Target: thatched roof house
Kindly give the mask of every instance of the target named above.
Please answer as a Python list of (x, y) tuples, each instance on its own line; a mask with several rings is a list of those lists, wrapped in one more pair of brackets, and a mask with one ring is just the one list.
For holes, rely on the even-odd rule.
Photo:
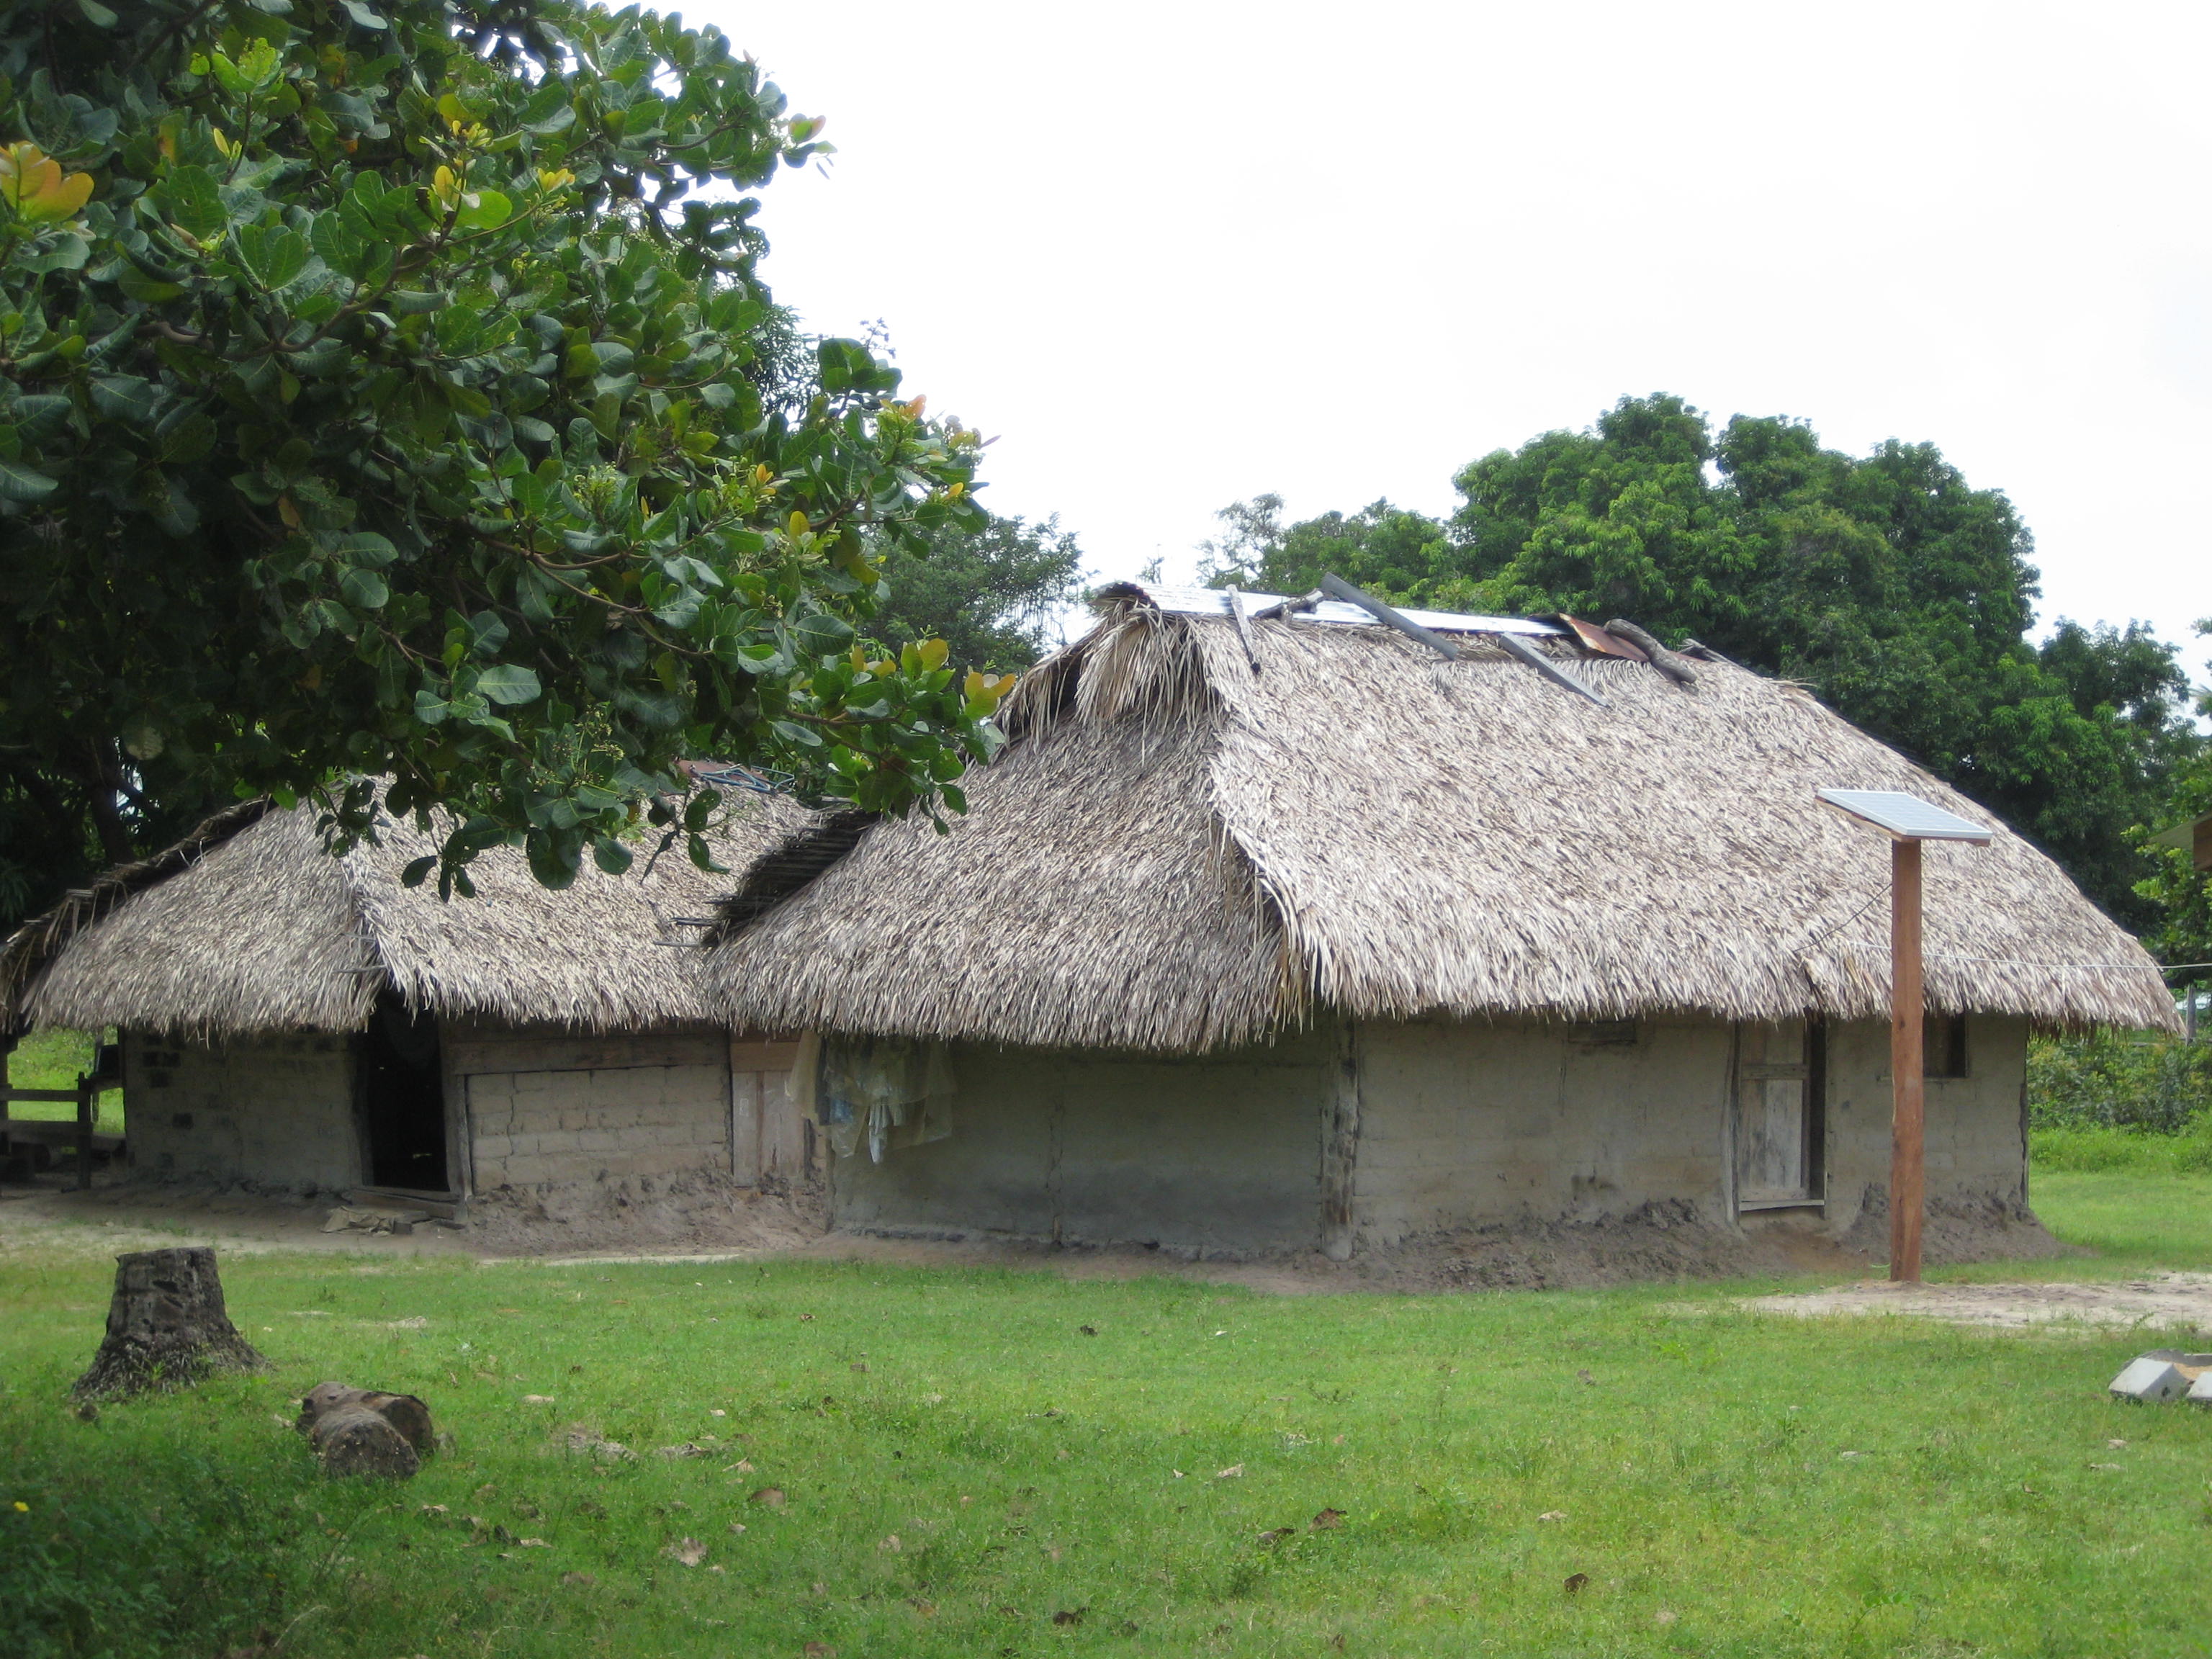
[[(132, 1162), (137, 1169), (340, 1189), (361, 1183), (456, 1192), (483, 1186), (731, 1160), (731, 1043), (696, 948), (699, 925), (731, 878), (699, 871), (678, 848), (617, 878), (588, 863), (565, 892), (540, 887), (518, 848), (494, 848), (471, 866), (477, 896), (441, 902), (434, 882), (406, 888), (400, 872), (437, 842), (402, 823), (339, 857), (324, 852), (311, 806), (285, 811), (258, 800), (216, 815), (173, 848), (106, 874), (0, 943), (0, 1002), (18, 1026), (122, 1027)], [(718, 860), (740, 867), (806, 817), (789, 802), (757, 799), (732, 813), (715, 840)], [(489, 1106), (495, 1079), (533, 1078), (568, 1073), (549, 1127)], [(622, 1123), (623, 1089), (651, 1092), (653, 1123)], [(640, 1139), (679, 1144), (640, 1158)], [(586, 1141), (561, 1113), (592, 1121)], [(564, 1097), (608, 1095), (594, 1106)]]
[[(1000, 1070), (1022, 1073), (1000, 1092), (1079, 1090), (1109, 1115), (1158, 1095), (1164, 1056), (1194, 1094), (1151, 1152), (1121, 1152), (1107, 1184), (1142, 1177), (1146, 1213), (1101, 1190), (1087, 1227), (1116, 1235), (1291, 1238), (1333, 1208), (1378, 1236), (1526, 1206), (1563, 1213), (1602, 1188), (1619, 1204), (1682, 1197), (1726, 1218), (1769, 1189), (1850, 1225), (1868, 1182), (1841, 1195), (1838, 1123), (1849, 1110), (1884, 1130), (1887, 846), (1816, 799), (1822, 787), (1907, 790), (1993, 829), (1991, 846), (1928, 848), (1927, 981), (1932, 1005), (1973, 1030), (1976, 1083), (1930, 1092), (1959, 1106), (1984, 1093), (2002, 1186), (2020, 1191), (2019, 1061), (2027, 1024), (2168, 1025), (2173, 1007), (2155, 964), (2043, 854), (1914, 764), (1827, 710), (1808, 692), (1705, 655), (1685, 685), (1598, 629), (1510, 619), (1425, 617), (1459, 644), (1455, 660), (1358, 614), (1237, 624), (1224, 594), (1109, 589), (1097, 628), (1025, 677), (1006, 714), (1010, 749), (968, 789), (972, 811), (941, 836), (925, 823), (886, 823), (780, 902), (740, 894), (714, 954), (725, 1008), (742, 1024), (953, 1044), (963, 1121), (1011, 1146), (1066, 1138), (986, 1100)], [(1071, 1168), (975, 1182), (957, 1163), (961, 1133), (847, 1176), (839, 1212), (855, 1224), (1071, 1232)], [(1278, 1182), (1237, 1221), (1216, 1198), (1248, 1162), (1203, 1140), (1204, 1097), (1255, 1066), (1297, 1073), (1301, 1120)], [(1498, 1124), (1613, 1042), (1633, 1106), (1568, 1099), (1510, 1154), (1520, 1175), (1498, 1177)], [(1745, 1126), (1745, 1088), (1778, 1080), (1810, 1113), (1779, 1152)], [(1359, 1175), (1316, 1125), (1350, 1111), (1329, 1072), (1356, 1048)], [(1411, 1197), (1375, 1161), (1396, 1157), (1425, 1168)], [(1623, 1115), (1653, 1130), (1639, 1151), (1621, 1152)], [(1628, 1167), (1657, 1156), (1682, 1166), (1662, 1176)], [(1509, 640), (1553, 665), (1548, 676), (1504, 647)]]
[[(0, 947), (0, 993), (29, 1024), (86, 1027), (119, 1024), (199, 1038), (279, 1030), (365, 1030), (380, 994), (447, 1020), (474, 1018), (604, 1031), (719, 1019), (693, 951), (666, 948), (694, 937), (680, 922), (706, 917), (731, 880), (698, 870), (678, 848), (651, 865), (641, 855), (629, 874), (611, 877), (587, 861), (571, 889), (556, 893), (538, 884), (519, 848), (492, 848), (471, 866), (477, 898), (441, 902), (434, 881), (410, 889), (399, 878), (408, 862), (437, 849), (437, 839), (400, 823), (338, 858), (324, 854), (311, 806), (284, 811), (258, 800), (218, 815), (173, 848), (114, 871), (18, 928)], [(720, 839), (719, 858), (742, 866), (805, 817), (789, 804), (768, 799), (749, 807)]]

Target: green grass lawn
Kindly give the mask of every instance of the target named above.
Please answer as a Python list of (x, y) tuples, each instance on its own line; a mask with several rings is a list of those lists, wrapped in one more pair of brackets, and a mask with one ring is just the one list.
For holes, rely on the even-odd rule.
[[(0, 1282), (0, 1652), (213, 1656), (266, 1628), (291, 1656), (1000, 1656), (1073, 1654), (2201, 1656), (2212, 1626), (2212, 1413), (2115, 1407), (2102, 1386), (2142, 1343), (2125, 1335), (2002, 1334), (1895, 1320), (1802, 1322), (1740, 1314), (1711, 1286), (1587, 1293), (1267, 1297), (1172, 1278), (1074, 1282), (1047, 1273), (817, 1263), (559, 1267), (237, 1255), (223, 1263), (231, 1313), (277, 1370), (72, 1418), (62, 1395), (98, 1342), (110, 1271), (96, 1260), (15, 1255)], [(298, 1395), (326, 1377), (421, 1393), (459, 1443), (403, 1487), (323, 1480), (288, 1422)], [(642, 1454), (612, 1466), (563, 1449), (576, 1423)], [(2083, 1217), (2106, 1200), (2079, 1188), (2053, 1201)]]
[(2033, 1205), (2047, 1225), (2066, 1242), (2094, 1249), (2105, 1267), (2212, 1269), (2212, 1175), (2165, 1171), (2037, 1170), (2032, 1176)]

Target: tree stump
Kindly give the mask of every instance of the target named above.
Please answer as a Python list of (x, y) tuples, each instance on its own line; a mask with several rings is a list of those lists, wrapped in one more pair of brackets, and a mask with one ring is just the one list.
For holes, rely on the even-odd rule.
[(104, 1340), (89, 1368), (73, 1385), (73, 1396), (83, 1400), (191, 1386), (216, 1370), (264, 1370), (270, 1364), (248, 1344), (228, 1320), (213, 1249), (194, 1247), (120, 1254)]
[(295, 1429), (307, 1437), (321, 1459), (326, 1472), (336, 1475), (376, 1475), (404, 1480), (413, 1476), (434, 1445), (434, 1428), (426, 1404), (416, 1396), (356, 1389), (331, 1381), (319, 1385), (303, 1399)]

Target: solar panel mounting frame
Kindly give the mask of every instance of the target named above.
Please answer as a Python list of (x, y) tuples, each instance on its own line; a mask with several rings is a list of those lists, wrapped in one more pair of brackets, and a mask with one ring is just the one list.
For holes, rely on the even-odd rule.
[(1944, 841), (1988, 845), (1995, 832), (1911, 794), (1897, 791), (1844, 789), (1822, 789), (1817, 792), (1822, 802), (1902, 840)]

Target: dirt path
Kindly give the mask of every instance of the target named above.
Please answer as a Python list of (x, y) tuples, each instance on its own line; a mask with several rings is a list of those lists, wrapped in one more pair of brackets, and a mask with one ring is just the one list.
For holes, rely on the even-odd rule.
[(134, 1250), (204, 1244), (231, 1253), (308, 1252), (375, 1255), (475, 1255), (479, 1250), (463, 1233), (428, 1226), (406, 1237), (321, 1231), (331, 1205), (287, 1204), (260, 1197), (213, 1195), (189, 1189), (143, 1191), (121, 1203), (97, 1188), (88, 1194), (45, 1188), (13, 1188), (0, 1192), (0, 1258), (25, 1252), (103, 1256)]
[(1747, 1310), (1807, 1317), (1841, 1315), (1889, 1315), (1934, 1318), (1958, 1323), (2016, 1328), (2068, 1322), (2149, 1330), (2212, 1332), (2212, 1275), (2171, 1273), (2141, 1279), (2097, 1283), (1893, 1285), (1885, 1281), (1861, 1282), (1816, 1291), (1747, 1299), (1737, 1304)]

